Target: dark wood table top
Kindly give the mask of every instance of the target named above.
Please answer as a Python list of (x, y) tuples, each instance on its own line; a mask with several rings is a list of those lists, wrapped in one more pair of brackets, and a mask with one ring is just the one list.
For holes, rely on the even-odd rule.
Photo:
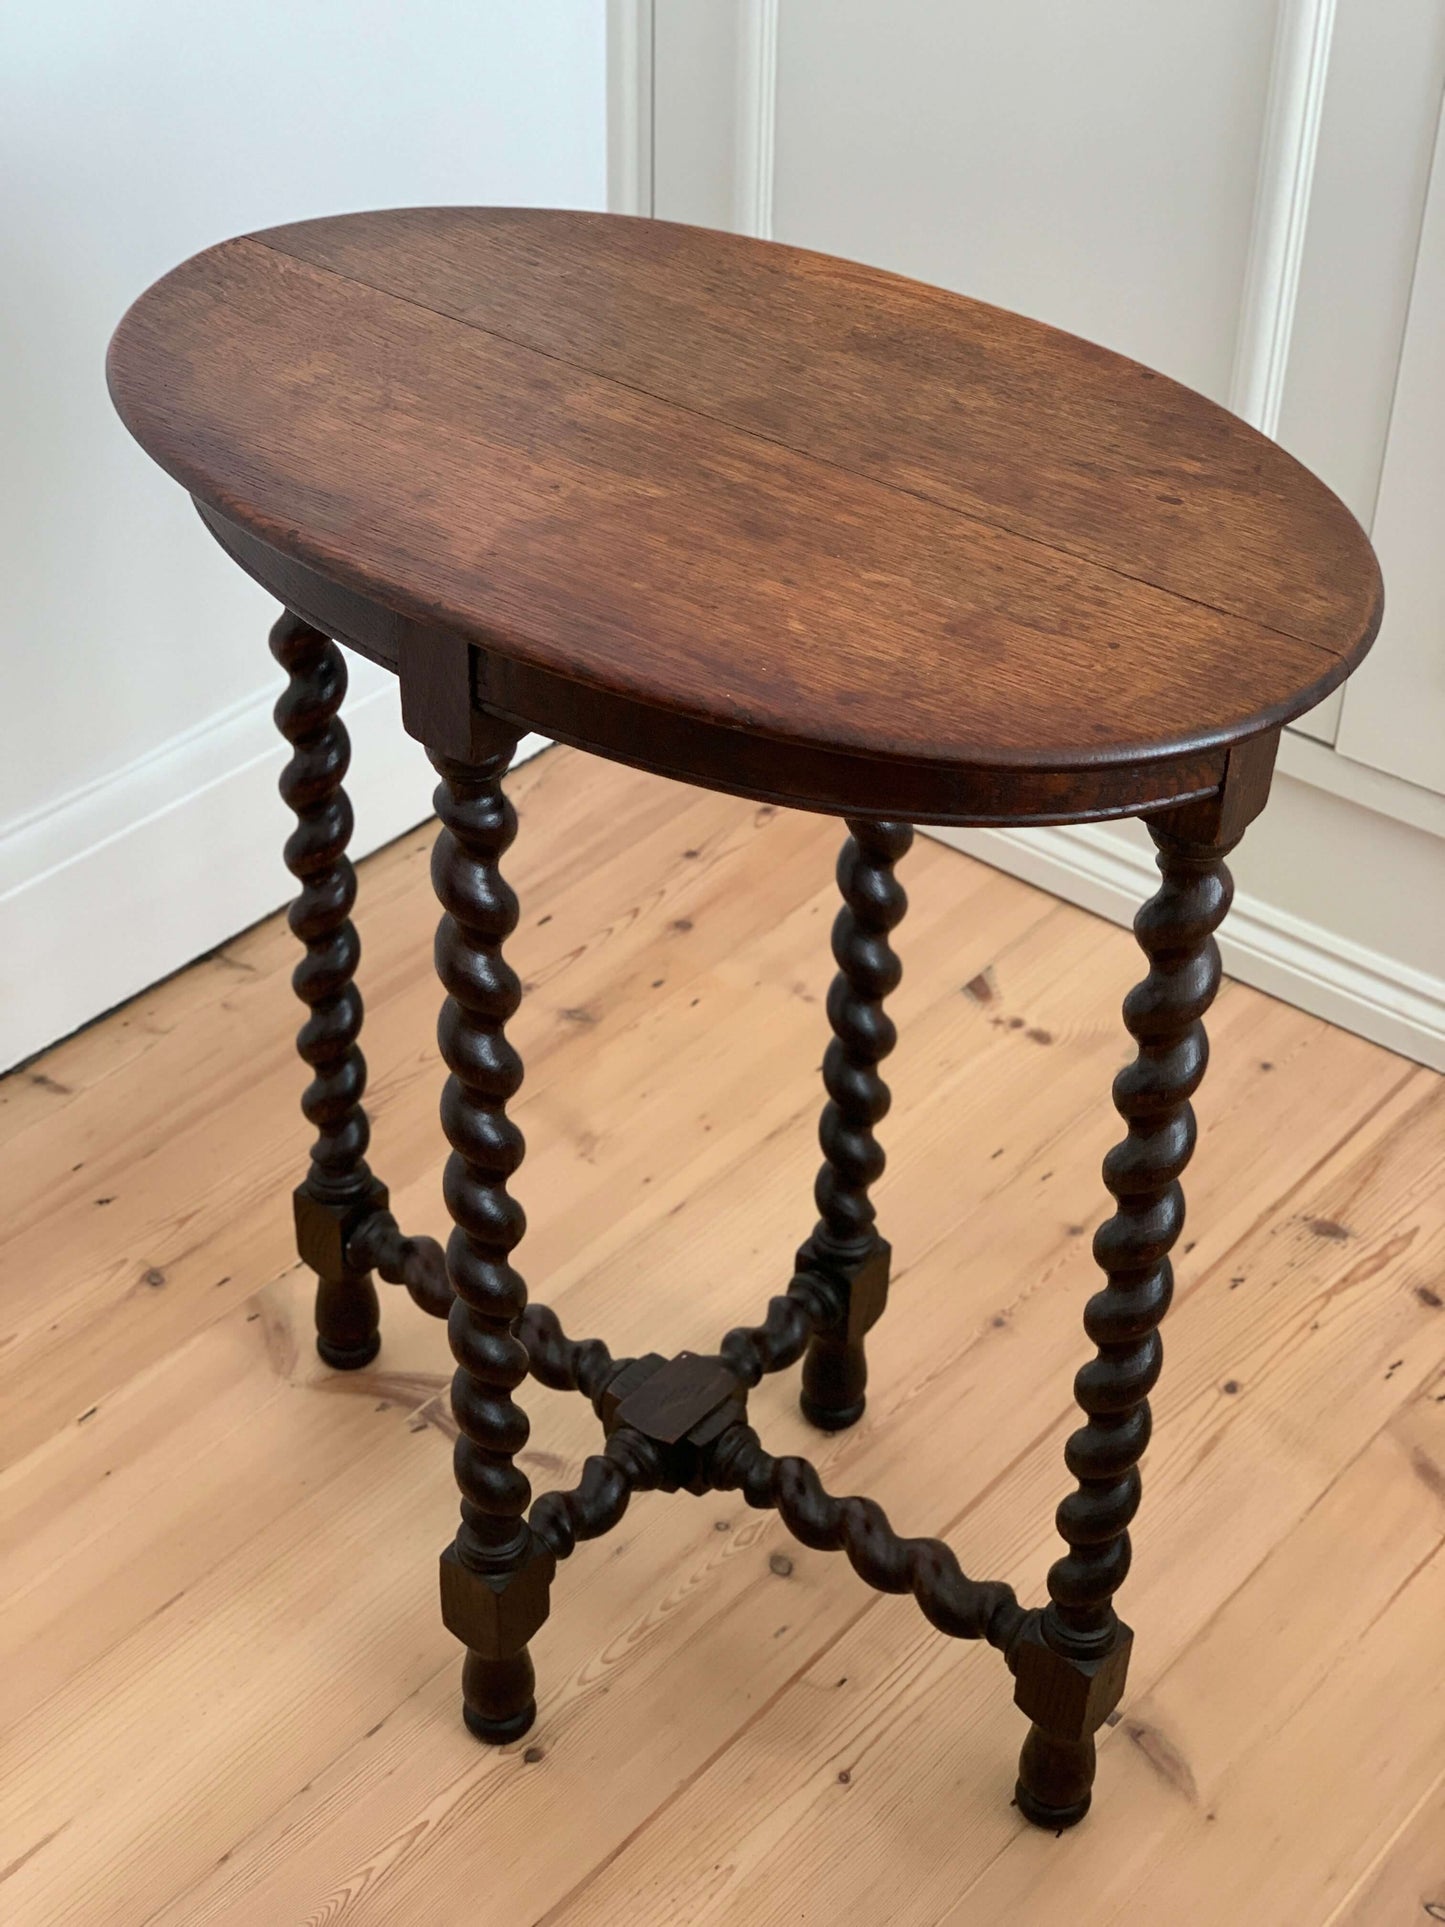
[(481, 704), (624, 758), (758, 794), (955, 820), (1100, 815), (1217, 785), (1226, 749), (1299, 716), (1352, 671), (1380, 623), (1381, 581), (1366, 535), (1335, 496), (1280, 448), (1202, 396), (1098, 346), (969, 299), (805, 250), (669, 224), (587, 213), (449, 208), (340, 216), (231, 240), (188, 261), (142, 296), (120, 325), (108, 359), (112, 395), (132, 434), (189, 491), (232, 554), (304, 614), (391, 665), (441, 634), (475, 646)]

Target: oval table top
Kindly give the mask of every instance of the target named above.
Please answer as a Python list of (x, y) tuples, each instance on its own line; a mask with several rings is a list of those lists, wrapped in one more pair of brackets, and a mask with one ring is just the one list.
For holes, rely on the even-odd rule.
[(478, 706), (670, 773), (791, 801), (963, 822), (1107, 815), (1217, 787), (1226, 751), (1299, 715), (1349, 675), (1377, 631), (1383, 596), (1371, 545), (1341, 501), (1282, 449), (1206, 398), (1103, 348), (976, 301), (827, 256), (732, 235), (628, 217), (538, 210), (445, 208), (344, 215), (232, 239), (185, 262), (141, 297), (117, 330), (107, 363), (112, 396), (131, 433), (194, 497), (222, 544), (303, 616), (394, 666), (441, 634), (473, 647)]

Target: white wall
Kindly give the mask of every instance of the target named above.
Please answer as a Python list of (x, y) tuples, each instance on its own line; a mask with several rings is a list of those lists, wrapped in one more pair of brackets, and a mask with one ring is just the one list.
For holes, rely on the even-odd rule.
[[(290, 892), (278, 855), (288, 816), (271, 794), (279, 761), (268, 716), (280, 679), (264, 641), (276, 607), (211, 544), (182, 493), (130, 442), (109, 408), (102, 375), (106, 340), (128, 302), (179, 259), (230, 234), (282, 221), (370, 206), (444, 202), (606, 204), (604, 0), (257, 0), (217, 9), (174, 0), (62, 0), (0, 9), (0, 411), (0, 632), (5, 696), (0, 733), (0, 1066), (16, 1061), (274, 909)], [(357, 663), (352, 674), (358, 849), (373, 847), (429, 813), (430, 770), (400, 730), (392, 679)]]

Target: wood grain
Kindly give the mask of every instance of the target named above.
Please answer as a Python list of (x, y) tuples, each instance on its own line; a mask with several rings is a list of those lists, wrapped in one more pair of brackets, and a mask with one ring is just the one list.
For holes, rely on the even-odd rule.
[(1372, 583), (1359, 569), (1359, 533), (1342, 505), (1275, 444), (1199, 394), (1109, 350), (999, 308), (833, 256), (672, 223), (551, 210), (444, 208), (382, 211), (275, 228), (252, 237), (275, 249), (727, 425), (1210, 607), (1347, 654), (1369, 619)]
[[(1219, 995), (1136, 1569), (1123, 1598), (1141, 1643), (1122, 1721), (1103, 1735), (1099, 1810), (1067, 1841), (1034, 1835), (1006, 1807), (1019, 1721), (990, 1656), (960, 1647), (734, 1502), (638, 1499), (606, 1545), (578, 1547), (536, 1646), (543, 1712), (533, 1735), (492, 1756), (458, 1730), (454, 1646), (435, 1621), (432, 1560), (453, 1529), (445, 1333), (396, 1291), (385, 1294), (381, 1358), (341, 1380), (310, 1362), (308, 1283), (290, 1264), (286, 1196), (306, 1134), (293, 1111), (291, 937), (279, 919), (30, 1067), (9, 1110), (17, 1228), (6, 1255), (8, 1405), (0, 1519), (6, 1547), (3, 1910), (14, 1921), (212, 1922), (795, 1921), (804, 1905), (843, 1921), (1106, 1922), (1147, 1913), (1236, 1927), (1257, 1892), (1271, 1922), (1371, 1921), (1434, 1896), (1433, 1791), (1445, 1729), (1438, 1661), (1445, 1313), (1440, 1310), (1442, 1081), (1231, 982)], [(520, 1014), (528, 1272), (577, 1331), (678, 1347), (759, 1312), (811, 1217), (815, 1069), (825, 1038), (834, 828), (553, 752), (517, 772)], [(905, 1531), (933, 1531), (1037, 1599), (1050, 1558), (1091, 1225), (1104, 1207), (1097, 1162), (1114, 1132), (1106, 1084), (1127, 1050), (1116, 1011), (1138, 963), (1128, 936), (928, 842), (899, 866), (910, 895), (880, 1211), (895, 1245), (896, 1315), (874, 1330), (869, 1414), (814, 1452), (834, 1488), (876, 1491)], [(359, 907), (378, 1144), (407, 1223), (441, 1224), (426, 835), (364, 864)], [(528, 1387), (533, 1482), (565, 1484), (597, 1437), (585, 1400)], [(776, 1450), (804, 1443), (790, 1384), (763, 1382), (757, 1423)]]
[[(752, 759), (738, 787), (808, 801), (807, 755), (860, 757), (874, 773), (848, 772), (858, 806), (923, 816), (969, 815), (947, 787), (962, 771), (1057, 779), (1052, 818), (1081, 814), (1084, 773), (1165, 763), (1261, 735), (1309, 707), (1352, 670), (1379, 623), (1379, 574), (1365, 537), (1335, 498), (1281, 451), (1205, 400), (1102, 350), (956, 296), (766, 244), (599, 217), (425, 211), (323, 222), (221, 244), (173, 271), (134, 306), (113, 341), (108, 369), (116, 405), (135, 436), (213, 515), (379, 611), (392, 663), (438, 631), (477, 647), (476, 699), (575, 740), (726, 786), (726, 757), (697, 760), (686, 729), (725, 731)], [(931, 773), (934, 794), (877, 793), (896, 772)], [(1147, 785), (1105, 800), (1115, 814), (1153, 796)], [(1017, 815), (1051, 814), (1020, 797)]]

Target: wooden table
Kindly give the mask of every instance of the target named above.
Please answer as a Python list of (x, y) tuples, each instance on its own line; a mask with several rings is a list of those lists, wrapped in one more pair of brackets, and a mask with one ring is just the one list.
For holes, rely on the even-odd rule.
[[(739, 1491), (815, 1547), (842, 1549), (869, 1585), (912, 1595), (939, 1630), (1001, 1649), (1030, 1725), (1017, 1795), (1029, 1820), (1060, 1829), (1088, 1811), (1097, 1730), (1121, 1698), (1132, 1639), (1112, 1603), (1126, 1576), (1189, 1154), (1231, 880), (1224, 859), (1267, 798), (1279, 729), (1348, 677), (1378, 630), (1382, 585), (1367, 539), (1340, 502), (1283, 451), (1207, 400), (1136, 364), (1029, 320), (853, 264), (739, 237), (605, 215), (451, 208), (343, 216), (234, 239), (185, 262), (130, 309), (109, 351), (110, 391), (131, 433), (187, 489), (220, 545), (286, 605), (271, 646), (290, 678), (276, 718), (293, 751), (281, 787), (299, 822), (288, 844), (308, 1086), (302, 1106), (318, 1137), (295, 1201), (299, 1254), (317, 1273), (318, 1350), (338, 1370), (367, 1365), (379, 1349), (377, 1273), (450, 1322), (462, 1521), (441, 1562), (443, 1618), (465, 1647), (464, 1719), (484, 1741), (517, 1739), (536, 1715), (529, 1641), (547, 1616), (557, 1560), (618, 1522), (635, 1490)], [(1025, 1609), (1007, 1585), (970, 1579), (941, 1541), (901, 1538), (874, 1502), (830, 1495), (806, 1459), (772, 1457), (746, 1420), (749, 1388), (802, 1357), (802, 1411), (827, 1431), (855, 1424), (865, 1408), (865, 1336), (886, 1307), (890, 1259), (869, 1194), (881, 1172), (896, 928), (912, 824), (1057, 823), (1140, 814), (1156, 844), (1163, 885), (1135, 920), (1149, 971), (1123, 1008), (1138, 1053), (1113, 1086), (1128, 1131), (1103, 1165), (1117, 1207), (1093, 1240), (1106, 1283), (1083, 1308), (1095, 1354), (1075, 1380), (1086, 1422), (1072, 1435), (1048, 1605)], [(523, 1069), (504, 1032), (522, 991), (502, 952), (519, 908), (498, 867), (516, 826), (500, 780), (527, 729), (677, 778), (845, 818), (815, 1225), (761, 1324), (730, 1331), (715, 1352), (614, 1360), (601, 1340), (570, 1340), (513, 1267), (525, 1219), (507, 1189), (524, 1144), (507, 1111)], [(437, 766), (440, 1016), (449, 1244), (403, 1234), (369, 1165), (342, 700), (347, 676), (338, 640), (398, 674), (405, 722)], [(591, 1399), (606, 1436), (575, 1489), (536, 1497), (516, 1462), (529, 1430), (514, 1394), (528, 1374)]]

